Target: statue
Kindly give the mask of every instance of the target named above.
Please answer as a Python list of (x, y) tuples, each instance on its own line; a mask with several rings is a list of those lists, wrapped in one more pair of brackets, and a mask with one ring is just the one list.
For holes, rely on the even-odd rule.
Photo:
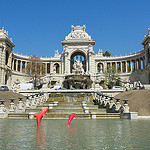
[(55, 51), (55, 56), (54, 57), (60, 56), (59, 55), (58, 49), (56, 50)]
[(102, 49), (99, 49), (98, 54), (98, 55), (102, 56)]
[(77, 59), (76, 60), (73, 65), (73, 73), (78, 74), (83, 74), (84, 72), (83, 66), (82, 62)]

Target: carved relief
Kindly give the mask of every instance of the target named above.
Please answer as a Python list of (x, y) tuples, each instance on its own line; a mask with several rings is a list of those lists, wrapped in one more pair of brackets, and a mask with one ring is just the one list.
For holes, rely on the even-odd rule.
[(83, 33), (77, 32), (75, 33), (71, 33), (71, 37), (74, 38), (85, 38), (85, 34)]
[(77, 27), (71, 26), (72, 30), (70, 34), (64, 38), (66, 39), (64, 40), (73, 39), (86, 39), (91, 40), (91, 36), (88, 35), (85, 31), (85, 25), (83, 26), (75, 26)]

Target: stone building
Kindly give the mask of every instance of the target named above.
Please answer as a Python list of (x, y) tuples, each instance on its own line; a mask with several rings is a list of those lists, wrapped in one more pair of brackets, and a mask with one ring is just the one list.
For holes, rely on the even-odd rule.
[[(61, 42), (63, 47), (63, 51), (60, 55), (56, 49), (54, 57), (39, 57), (45, 66), (45, 76), (41, 79), (43, 79), (44, 83), (43, 87), (47, 87), (56, 84), (62, 84), (66, 76), (76, 74), (89, 75), (93, 83), (99, 82), (103, 79), (105, 70), (109, 67), (113, 66), (120, 75), (123, 81), (128, 82), (140, 81), (145, 84), (150, 84), (150, 29), (148, 29), (148, 35), (144, 37), (144, 39), (141, 44), (145, 47), (141, 51), (127, 55), (119, 56), (114, 56), (106, 57), (102, 55), (102, 50), (99, 50), (98, 54), (94, 53), (93, 46), (95, 45), (95, 41), (85, 31), (86, 27), (85, 25), (81, 26), (78, 25), (76, 26), (71, 25), (71, 33), (62, 41)], [(8, 33), (3, 27), (0, 31), (0, 84), (9, 86), (7, 87), (12, 87), (12, 85), (18, 82), (21, 83), (25, 83), (30, 81), (30, 77), (27, 73), (26, 69), (27, 65), (30, 61), (30, 56), (20, 54), (13, 52), (13, 47), (15, 46), (11, 38), (8, 38)], [(94, 86), (94, 84), (91, 85)]]

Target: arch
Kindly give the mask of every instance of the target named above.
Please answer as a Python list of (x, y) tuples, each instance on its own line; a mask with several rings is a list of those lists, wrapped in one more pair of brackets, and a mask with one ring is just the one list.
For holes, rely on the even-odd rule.
[(59, 74), (60, 72), (60, 65), (57, 63), (55, 63), (54, 66), (54, 73), (55, 73)]
[(97, 64), (97, 73), (103, 73), (104, 71), (104, 67), (103, 62), (102, 64), (101, 62)]
[(77, 60), (78, 60), (78, 62), (82, 64), (82, 69), (83, 67), (84, 72), (86, 72), (86, 56), (82, 51), (78, 50), (73, 53), (72, 54), (70, 58), (70, 69), (72, 74), (74, 69), (75, 69), (73, 65), (74, 65)]
[(50, 71), (50, 63), (47, 63), (47, 72), (49, 75)]

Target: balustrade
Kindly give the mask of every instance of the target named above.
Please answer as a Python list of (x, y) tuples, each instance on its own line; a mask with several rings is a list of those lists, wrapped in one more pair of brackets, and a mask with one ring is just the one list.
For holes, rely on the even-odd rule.
[(13, 98), (8, 99), (10, 100), (10, 103), (9, 112), (14, 113), (16, 109), (14, 102), (15, 99)]
[(25, 109), (25, 105), (22, 100), (24, 98), (22, 97), (17, 98), (19, 99), (18, 106), (18, 108), (19, 112), (23, 112)]
[[(120, 103), (120, 98), (117, 97), (116, 99), (115, 97), (116, 101), (115, 103), (113, 99), (115, 98), (112, 96), (104, 95), (103, 93), (97, 92), (96, 93), (96, 97), (99, 96), (99, 102), (97, 99), (93, 99), (94, 105), (98, 105), (98, 109), (105, 108), (106, 108), (106, 112), (109, 113), (119, 113), (120, 111), (120, 114), (125, 113), (129, 113), (129, 109), (128, 102), (127, 104), (128, 99), (126, 99), (126, 98), (121, 101), (124, 101), (124, 103), (122, 107)], [(83, 106), (84, 104), (86, 108), (86, 104), (87, 103), (82, 103)]]
[(4, 104), (4, 102), (7, 102), (4, 100), (0, 100), (0, 118), (6, 118), (8, 114), (8, 110), (6, 108)]

